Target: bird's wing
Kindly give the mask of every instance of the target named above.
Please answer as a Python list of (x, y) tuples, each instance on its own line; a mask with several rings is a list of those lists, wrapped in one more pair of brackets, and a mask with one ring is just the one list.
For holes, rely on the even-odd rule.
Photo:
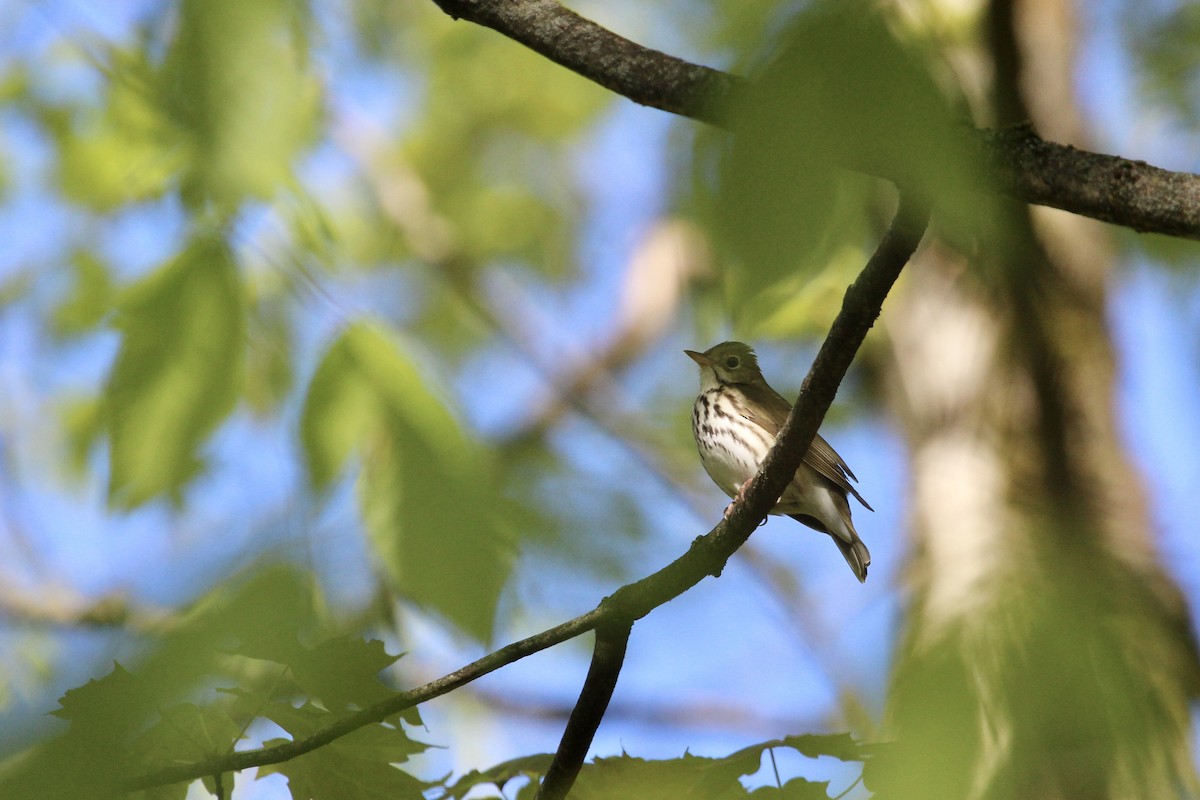
[[(826, 440), (817, 433), (804, 457), (803, 461), (840, 489), (854, 497), (869, 510), (874, 510), (850, 483), (850, 479), (858, 480), (845, 462)], [(739, 385), (753, 406), (746, 408), (746, 413), (772, 436), (777, 436), (791, 410), (791, 404), (764, 382)]]
[(840, 488), (852, 495), (867, 509), (873, 511), (873, 509), (850, 483), (848, 478), (857, 481), (856, 477), (841, 457), (818, 432), (814, 438), (803, 461), (813, 468)]
[(748, 403), (744, 411), (745, 415), (764, 429), (773, 437), (777, 436), (791, 409), (791, 404), (761, 379), (753, 383), (738, 384), (737, 388), (743, 391)]

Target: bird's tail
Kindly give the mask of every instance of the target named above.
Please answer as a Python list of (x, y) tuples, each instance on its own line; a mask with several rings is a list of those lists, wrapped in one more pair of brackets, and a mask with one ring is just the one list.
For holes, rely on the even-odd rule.
[(846, 561), (860, 582), (865, 582), (871, 559), (869, 550), (859, 537), (853, 527), (852, 523), (846, 526), (846, 531), (850, 536), (849, 542), (828, 530), (826, 526), (812, 516), (801, 514), (789, 514), (788, 516), (805, 525), (821, 532), (828, 534), (838, 547)]
[(860, 582), (865, 582), (867, 575), (867, 571), (871, 561), (870, 554), (866, 546), (858, 536), (854, 535), (852, 542), (846, 542), (836, 536), (830, 535)]

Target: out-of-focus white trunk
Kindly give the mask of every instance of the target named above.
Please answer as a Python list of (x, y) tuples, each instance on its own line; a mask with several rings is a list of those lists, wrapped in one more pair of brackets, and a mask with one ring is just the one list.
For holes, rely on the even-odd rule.
[[(918, 256), (884, 317), (893, 352), (891, 401), (909, 442), (912, 477), (910, 599), (905, 633), (896, 658), (887, 724), (897, 744), (875, 767), (876, 788), (894, 797), (999, 798), (1003, 797), (1076, 798), (1179, 796), (1196, 788), (1188, 738), (1197, 667), (1192, 632), (1177, 589), (1158, 563), (1140, 481), (1122, 448), (1113, 409), (1114, 359), (1104, 311), (1111, 259), (1100, 226), (1059, 212), (1013, 208), (1004, 235), (968, 258), (934, 242)], [(1083, 144), (1070, 86), (1075, 23), (1068, 0), (998, 0), (989, 7), (991, 59), (998, 122), (1024, 112), (1047, 138)]]

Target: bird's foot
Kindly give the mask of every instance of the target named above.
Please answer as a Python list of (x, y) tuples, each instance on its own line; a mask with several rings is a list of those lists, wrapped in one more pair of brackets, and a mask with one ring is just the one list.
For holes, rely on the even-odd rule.
[(724, 511), (724, 517), (727, 521), (732, 513), (734, 507), (744, 501), (745, 491), (750, 481), (744, 481), (739, 487), (733, 499), (730, 504), (728, 504)]

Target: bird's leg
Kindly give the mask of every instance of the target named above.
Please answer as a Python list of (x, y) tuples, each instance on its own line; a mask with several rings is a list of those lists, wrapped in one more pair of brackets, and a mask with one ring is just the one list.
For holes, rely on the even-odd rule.
[(744, 500), (745, 491), (751, 481), (747, 480), (740, 485), (733, 499), (730, 504), (728, 504), (724, 511), (724, 517), (726, 520), (731, 516), (734, 506)]
[[(733, 500), (727, 506), (724, 511), (724, 519), (728, 520), (735, 505), (744, 500), (745, 491), (751, 481), (747, 480), (741, 484)], [(765, 517), (758, 525), (759, 528), (766, 524), (767, 521)]]

